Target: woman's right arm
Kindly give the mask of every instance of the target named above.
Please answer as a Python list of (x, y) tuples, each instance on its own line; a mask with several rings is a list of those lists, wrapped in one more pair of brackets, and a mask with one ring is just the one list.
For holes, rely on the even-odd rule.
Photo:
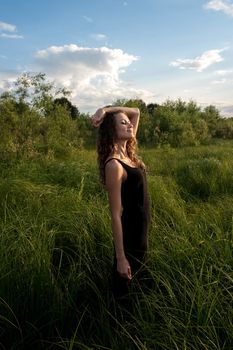
[(109, 204), (111, 215), (111, 220), (113, 237), (116, 256), (117, 262), (117, 270), (120, 275), (124, 278), (131, 279), (131, 269), (128, 261), (125, 255), (123, 241), (123, 234), (121, 220), (121, 186), (123, 175), (123, 168), (116, 160), (112, 160), (107, 163), (105, 169), (106, 187), (108, 194)]
[(95, 113), (90, 119), (93, 126), (98, 127), (99, 127), (103, 120), (106, 114), (106, 113), (110, 112), (111, 113), (115, 113), (119, 111), (125, 113), (128, 117), (133, 126), (134, 134), (136, 136), (139, 123), (140, 114), (140, 110), (137, 108), (130, 107), (116, 106), (107, 106), (105, 107), (99, 108)]

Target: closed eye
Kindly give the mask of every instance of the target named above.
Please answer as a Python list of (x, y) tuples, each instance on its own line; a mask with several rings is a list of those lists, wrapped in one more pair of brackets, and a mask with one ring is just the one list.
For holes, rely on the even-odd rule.
[(130, 124), (130, 121), (128, 121), (124, 119), (124, 120), (121, 121), (121, 124), (125, 125)]

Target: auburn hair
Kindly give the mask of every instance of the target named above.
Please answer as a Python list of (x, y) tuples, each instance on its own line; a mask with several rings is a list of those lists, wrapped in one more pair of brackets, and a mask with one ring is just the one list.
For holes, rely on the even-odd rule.
[[(116, 131), (116, 126), (115, 117), (121, 110), (114, 112), (107, 112), (105, 116), (103, 121), (99, 127), (98, 131), (97, 146), (98, 163), (100, 180), (105, 185), (105, 163), (108, 157), (113, 154), (116, 149), (117, 136)], [(145, 165), (138, 157), (136, 153), (137, 147), (137, 141), (135, 137), (129, 139), (126, 144), (126, 148), (127, 154), (131, 161), (138, 167), (145, 169)]]

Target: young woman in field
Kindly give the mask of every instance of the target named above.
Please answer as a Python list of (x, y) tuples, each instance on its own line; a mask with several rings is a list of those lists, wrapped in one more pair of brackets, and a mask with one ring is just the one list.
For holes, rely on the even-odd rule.
[(111, 216), (111, 221), (115, 253), (113, 271), (113, 294), (117, 299), (125, 297), (128, 293), (129, 283), (136, 273), (138, 276), (144, 262), (148, 246), (148, 232), (149, 212), (145, 168), (144, 163), (136, 156), (136, 136), (139, 123), (140, 112), (138, 108), (118, 107), (105, 107), (97, 110), (91, 118), (92, 125), (98, 128), (98, 140), (97, 147), (99, 171), (101, 179), (107, 191)]

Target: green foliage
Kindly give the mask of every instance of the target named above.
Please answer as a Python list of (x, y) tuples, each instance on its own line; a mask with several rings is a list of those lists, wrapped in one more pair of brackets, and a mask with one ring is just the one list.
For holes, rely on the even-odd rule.
[(63, 88), (56, 88), (52, 82), (47, 82), (45, 74), (39, 73), (34, 75), (29, 73), (25, 73), (17, 79), (15, 85), (16, 89), (12, 92), (18, 104), (19, 112), (22, 115), (26, 107), (27, 108), (32, 107), (42, 115), (45, 116), (49, 115), (50, 111), (53, 110), (54, 100), (54, 96), (60, 95), (64, 97), (70, 94), (70, 92)]
[[(17, 79), (14, 89), (9, 92), (4, 92), (0, 97), (0, 120), (1, 124), (0, 135), (0, 157), (6, 161), (10, 161), (20, 158), (35, 159), (45, 154), (51, 159), (58, 156), (65, 158), (78, 149), (94, 147), (97, 134), (89, 121), (89, 115), (80, 113), (77, 107), (70, 102), (67, 97), (71, 93), (62, 88), (57, 88), (53, 82), (48, 82), (44, 73), (34, 74), (25, 73)], [(152, 147), (169, 146), (173, 147), (196, 146), (210, 142), (215, 138), (232, 139), (233, 135), (233, 118), (225, 119), (221, 117), (217, 109), (213, 106), (208, 106), (202, 110), (194, 101), (185, 102), (180, 99), (174, 101), (168, 100), (161, 104), (147, 104), (139, 99), (133, 99), (127, 100), (123, 99), (116, 101), (112, 104), (140, 108), (140, 126), (137, 137), (140, 145), (147, 145)]]
[[(47, 82), (44, 74), (31, 75), (29, 74), (24, 74), (16, 81), (15, 88), (11, 93), (5, 93), (0, 96), (0, 119), (1, 123), (0, 136), (0, 154), (1, 158), (9, 162), (20, 158), (31, 159), (35, 159), (45, 155), (51, 159), (58, 156), (62, 158), (69, 156), (75, 150), (82, 149), (84, 142), (90, 135), (90, 131), (87, 126), (88, 122), (87, 116), (80, 114), (77, 108), (65, 97), (69, 93), (63, 89), (56, 89), (52, 83)], [(63, 96), (58, 98), (59, 95)]]
[(126, 321), (117, 318), (123, 310), (112, 300), (109, 285), (112, 266), (113, 249), (109, 211), (106, 194), (99, 182), (96, 163), (96, 153), (90, 148), (95, 145), (96, 132), (91, 126), (87, 115), (81, 113), (67, 98), (67, 92), (54, 87), (53, 83), (47, 82), (44, 74), (33, 75), (25, 74), (18, 80), (14, 89), (9, 93), (5, 92), (0, 97), (0, 254), (1, 258), (0, 273), (0, 317), (1, 347), (8, 349), (118, 349), (150, 349), (231, 350), (233, 341), (232, 285), (233, 199), (233, 178), (232, 141), (233, 119), (223, 119), (213, 105), (202, 110), (194, 101), (166, 101), (162, 104), (146, 104), (141, 100), (118, 100), (114, 104), (140, 108), (141, 120), (138, 136), (140, 145), (147, 145), (151, 148), (141, 149), (142, 158), (148, 166), (148, 181), (152, 212), (147, 267), (148, 275), (144, 285), (138, 285), (136, 275), (132, 282), (131, 291), (134, 306)]
[(233, 238), (232, 223), (233, 209), (232, 188), (233, 178), (232, 142), (222, 141), (215, 145), (180, 148), (142, 149), (140, 154), (148, 167), (148, 185), (152, 210), (152, 216), (149, 239), (149, 254), (147, 264), (148, 278), (140, 286), (135, 275), (131, 285), (131, 296), (133, 300), (133, 309), (126, 320), (119, 318), (119, 312), (123, 312), (112, 299), (110, 291), (110, 279), (112, 268), (113, 249), (110, 218), (106, 192), (99, 183), (95, 151), (79, 150), (63, 159), (56, 158), (50, 159), (46, 155), (28, 160), (24, 158), (7, 165), (1, 160), (0, 187), (0, 250), (1, 262), (0, 269), (1, 347), (8, 349), (112, 349), (139, 349), (143, 350), (156, 349), (230, 350), (233, 342), (232, 306), (232, 244)]
[(180, 99), (176, 100), (177, 101), (168, 100), (161, 104), (149, 104), (146, 106), (144, 102), (140, 100), (124, 100), (116, 101), (116, 104), (121, 104), (127, 106), (139, 107), (141, 111), (141, 123), (138, 138), (140, 143), (153, 146), (168, 145), (173, 147), (194, 146), (208, 143), (210, 139), (215, 137), (232, 139), (232, 135), (233, 119), (227, 119), (221, 118), (217, 109), (213, 106), (208, 106), (203, 110), (193, 101), (185, 102)]
[(55, 104), (62, 106), (66, 109), (65, 110), (69, 112), (71, 118), (73, 119), (77, 119), (80, 115), (80, 113), (77, 107), (73, 105), (72, 104), (66, 97), (59, 97), (61, 98), (56, 98), (54, 101)]

